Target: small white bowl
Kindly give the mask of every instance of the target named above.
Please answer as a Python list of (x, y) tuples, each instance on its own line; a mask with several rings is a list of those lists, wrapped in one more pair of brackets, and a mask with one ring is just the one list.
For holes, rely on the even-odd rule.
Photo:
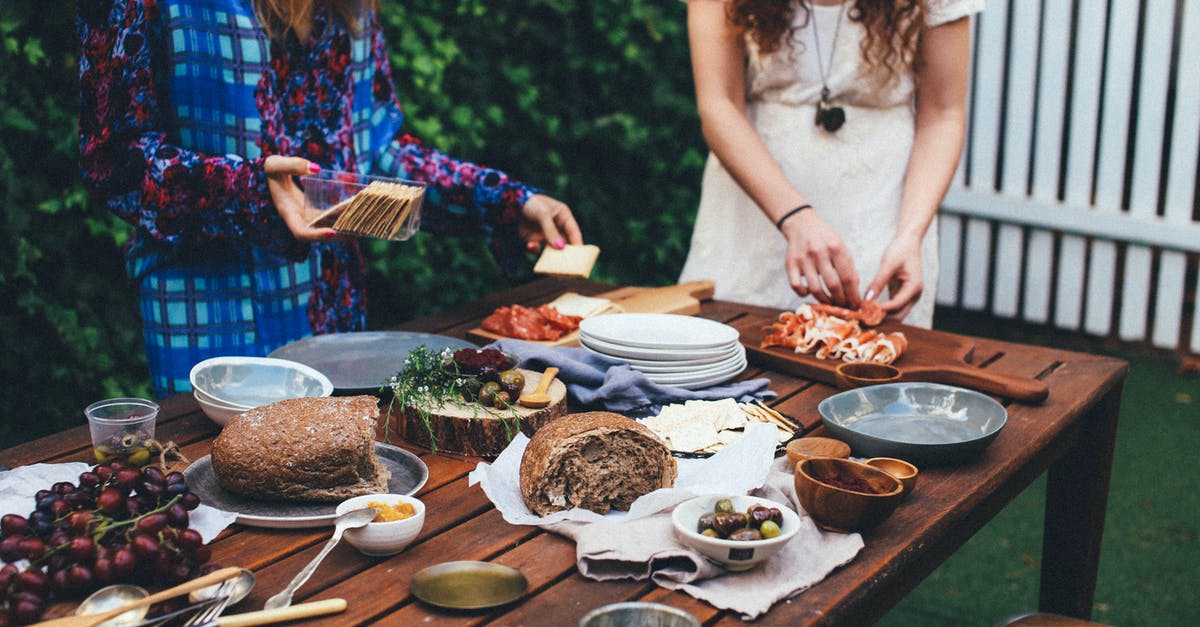
[[(750, 496), (730, 496), (708, 495), (691, 499), (680, 504), (674, 510), (672, 518), (677, 538), (686, 546), (703, 554), (711, 560), (732, 571), (747, 570), (766, 560), (782, 549), (787, 542), (798, 533), (800, 524), (799, 516), (786, 506), (768, 499)], [(753, 504), (778, 508), (782, 513), (783, 522), (780, 535), (774, 538), (751, 541), (730, 540), (705, 536), (696, 531), (698, 522), (702, 514), (713, 511), (715, 503), (722, 498), (728, 498), (732, 501), (735, 512), (744, 512)]]
[(386, 522), (372, 522), (363, 527), (346, 530), (344, 537), (349, 543), (365, 555), (376, 556), (387, 556), (401, 552), (419, 535), (425, 520), (425, 505), (418, 499), (411, 496), (387, 493), (363, 495), (351, 498), (339, 504), (336, 509), (336, 516), (353, 510), (367, 507), (370, 502), (375, 502), (393, 505), (404, 502), (412, 504), (415, 511), (414, 516), (402, 520)]
[(209, 400), (201, 394), (195, 389), (193, 395), (203, 411), (210, 419), (219, 425), (224, 426), (230, 419), (244, 412), (249, 408), (238, 407)]
[(294, 361), (276, 358), (237, 356), (222, 356), (204, 360), (194, 365), (189, 374), (191, 386), (200, 393), (200, 397), (226, 405), (248, 409), (292, 398), (330, 396), (333, 391), (333, 384), (327, 376), (307, 365)]

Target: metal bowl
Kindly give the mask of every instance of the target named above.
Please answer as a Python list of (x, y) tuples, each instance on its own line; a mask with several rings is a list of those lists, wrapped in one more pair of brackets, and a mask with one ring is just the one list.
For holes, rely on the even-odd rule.
[(892, 457), (907, 460), (919, 466), (957, 463), (973, 458), (992, 442), (1006, 423), (1008, 411), (989, 396), (959, 387), (920, 382), (868, 386), (845, 391), (825, 399), (817, 406), (824, 424), (833, 436), (850, 444), (855, 454), (864, 457)]

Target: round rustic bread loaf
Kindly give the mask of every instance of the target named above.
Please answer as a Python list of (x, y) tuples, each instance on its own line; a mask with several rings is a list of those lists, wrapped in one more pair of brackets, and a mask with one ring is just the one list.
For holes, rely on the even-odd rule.
[(213, 442), (212, 464), (218, 483), (226, 490), (249, 497), (271, 500), (304, 501), (339, 501), (354, 496), (375, 492), (386, 492), (390, 473), (379, 460), (373, 443), (379, 411), (376, 398), (371, 396), (290, 399), (252, 409), (232, 419)]
[(604, 514), (612, 509), (627, 510), (638, 497), (660, 488), (672, 486), (677, 475), (676, 463), (665, 443), (649, 429), (633, 420), (612, 412), (587, 412), (567, 415), (543, 426), (534, 434), (523, 454), (519, 474), (521, 494), (526, 505), (538, 516), (578, 507)]

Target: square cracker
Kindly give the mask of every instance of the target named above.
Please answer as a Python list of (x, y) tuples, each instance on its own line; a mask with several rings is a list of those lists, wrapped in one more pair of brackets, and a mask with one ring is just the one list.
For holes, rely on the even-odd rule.
[(599, 247), (594, 245), (569, 245), (560, 250), (548, 246), (544, 249), (533, 270), (535, 273), (555, 276), (588, 278), (600, 252)]

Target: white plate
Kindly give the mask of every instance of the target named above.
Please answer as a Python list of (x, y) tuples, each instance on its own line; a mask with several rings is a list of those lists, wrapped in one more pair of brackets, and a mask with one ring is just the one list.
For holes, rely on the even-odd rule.
[(689, 383), (670, 384), (660, 383), (660, 385), (668, 385), (673, 387), (691, 390), (695, 390), (705, 388), (722, 383), (737, 376), (741, 371), (721, 376), (716, 376), (698, 381)]
[[(220, 487), (213, 472), (210, 454), (192, 463), (184, 472), (189, 488), (200, 497), (202, 503), (237, 514), (237, 523), (249, 526), (269, 528), (304, 528), (332, 526), (338, 502), (320, 503), (295, 503), (256, 500), (231, 493)], [(410, 495), (416, 493), (428, 480), (429, 472), (425, 463), (413, 453), (392, 445), (376, 442), (375, 447), (380, 460), (392, 474), (387, 486), (390, 493)]]
[(632, 368), (647, 374), (662, 375), (672, 375), (695, 374), (703, 372), (723, 370), (745, 360), (745, 353), (736, 353), (725, 359), (705, 365), (679, 365), (672, 362), (662, 362), (662, 365), (649, 366), (628, 362)]
[(712, 348), (692, 349), (672, 349), (631, 347), (600, 340), (580, 334), (580, 340), (581, 344), (599, 354), (622, 359), (637, 359), (659, 363), (668, 362), (703, 360), (717, 361), (727, 358), (735, 352), (740, 344), (734, 343)]
[(733, 365), (719, 369), (715, 369), (690, 373), (666, 374), (645, 373), (648, 379), (664, 385), (674, 385), (707, 381), (715, 378), (730, 377), (741, 373), (747, 366), (747, 361), (743, 359)]
[(583, 320), (580, 325), (581, 334), (599, 340), (628, 347), (695, 350), (709, 348), (721, 348), (738, 341), (740, 332), (726, 324), (703, 318), (673, 314), (635, 313), (622, 313), (594, 317)]
[[(593, 344), (593, 340), (586, 340), (581, 337), (580, 342), (582, 347), (590, 352), (610, 358), (625, 362), (635, 368), (648, 371), (661, 370), (674, 370), (686, 368), (704, 368), (734, 361), (745, 354), (745, 348), (740, 345), (734, 345), (720, 353), (710, 356), (695, 358), (648, 359), (628, 356), (631, 351), (626, 349), (612, 349)], [(613, 350), (624, 354), (615, 354)]]

